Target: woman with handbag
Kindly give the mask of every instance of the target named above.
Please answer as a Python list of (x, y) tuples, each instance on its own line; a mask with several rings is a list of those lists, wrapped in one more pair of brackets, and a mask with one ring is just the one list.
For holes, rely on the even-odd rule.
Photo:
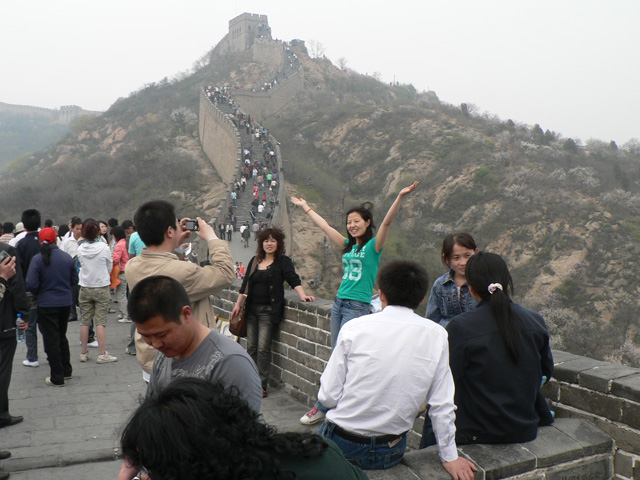
[(315, 297), (306, 295), (291, 260), (285, 253), (284, 239), (286, 235), (278, 228), (266, 228), (258, 235), (258, 246), (256, 256), (252, 258), (248, 265), (248, 272), (243, 281), (236, 304), (231, 314), (231, 320), (245, 311), (245, 315), (247, 327), (247, 351), (257, 365), (261, 380), (263, 391), (263, 397), (267, 397), (267, 386), (271, 361), (271, 342), (273, 327), (282, 321), (284, 310), (284, 280), (296, 291), (302, 301), (315, 301)]

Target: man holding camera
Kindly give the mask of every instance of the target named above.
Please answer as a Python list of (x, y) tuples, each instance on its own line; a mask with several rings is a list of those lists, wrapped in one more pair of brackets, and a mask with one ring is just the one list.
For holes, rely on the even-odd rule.
[[(174, 251), (190, 237), (191, 231), (186, 229), (185, 224), (189, 219), (177, 220), (174, 207), (171, 203), (160, 200), (144, 203), (137, 211), (134, 218), (137, 231), (146, 246), (139, 255), (127, 262), (126, 277), (130, 290), (141, 280), (152, 275), (164, 275), (172, 277), (182, 284), (186, 291), (192, 304), (192, 316), (202, 325), (215, 328), (216, 321), (209, 296), (229, 286), (235, 278), (233, 261), (228, 242), (218, 239), (213, 228), (198, 216), (196, 234), (207, 243), (212, 264), (202, 267), (194, 263), (180, 260)], [(136, 348), (138, 360), (147, 374), (151, 372), (156, 350), (146, 344), (136, 332)]]

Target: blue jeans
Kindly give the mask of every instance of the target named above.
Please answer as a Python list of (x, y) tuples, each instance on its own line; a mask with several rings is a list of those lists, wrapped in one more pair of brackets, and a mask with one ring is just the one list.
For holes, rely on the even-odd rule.
[(262, 387), (265, 391), (267, 389), (271, 362), (271, 355), (272, 335), (274, 327), (271, 316), (272, 309), (270, 305), (249, 305), (246, 313), (247, 331), (247, 352), (257, 365)]
[(343, 325), (348, 321), (361, 316), (371, 314), (371, 307), (370, 303), (366, 303), (354, 300), (342, 299), (336, 296), (334, 302), (331, 313), (330, 325), (332, 350), (335, 346), (339, 332)]
[(326, 420), (319, 429), (318, 434), (335, 442), (342, 451), (349, 462), (363, 469), (388, 469), (400, 463), (404, 454), (406, 447), (406, 432), (398, 436), (399, 439), (391, 443), (378, 443), (375, 437), (371, 437), (370, 443), (358, 443), (344, 439), (334, 433), (336, 425)]

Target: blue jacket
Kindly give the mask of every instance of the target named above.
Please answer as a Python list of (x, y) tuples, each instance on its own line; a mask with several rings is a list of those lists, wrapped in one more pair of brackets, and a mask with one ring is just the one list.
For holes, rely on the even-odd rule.
[(43, 307), (63, 307), (73, 305), (72, 291), (72, 287), (78, 284), (78, 274), (73, 260), (70, 255), (62, 251), (55, 245), (50, 245), (51, 251), (51, 262), (49, 266), (45, 266), (41, 252), (34, 256), (31, 262), (27, 276), (26, 282), (27, 290), (32, 293), (38, 296), (38, 306)]
[(438, 323), (445, 328), (452, 318), (460, 314), (471, 310), (476, 307), (478, 303), (472, 296), (466, 283), (460, 287), (460, 293), (458, 294), (457, 286), (453, 278), (453, 271), (449, 271), (435, 280), (428, 301), (426, 311), (426, 318)]

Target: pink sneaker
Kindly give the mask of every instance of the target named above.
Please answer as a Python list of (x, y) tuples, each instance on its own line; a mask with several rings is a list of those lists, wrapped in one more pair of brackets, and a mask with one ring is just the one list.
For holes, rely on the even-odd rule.
[(325, 412), (320, 411), (315, 405), (310, 411), (303, 415), (300, 419), (300, 423), (304, 425), (312, 425), (320, 422), (326, 417)]

